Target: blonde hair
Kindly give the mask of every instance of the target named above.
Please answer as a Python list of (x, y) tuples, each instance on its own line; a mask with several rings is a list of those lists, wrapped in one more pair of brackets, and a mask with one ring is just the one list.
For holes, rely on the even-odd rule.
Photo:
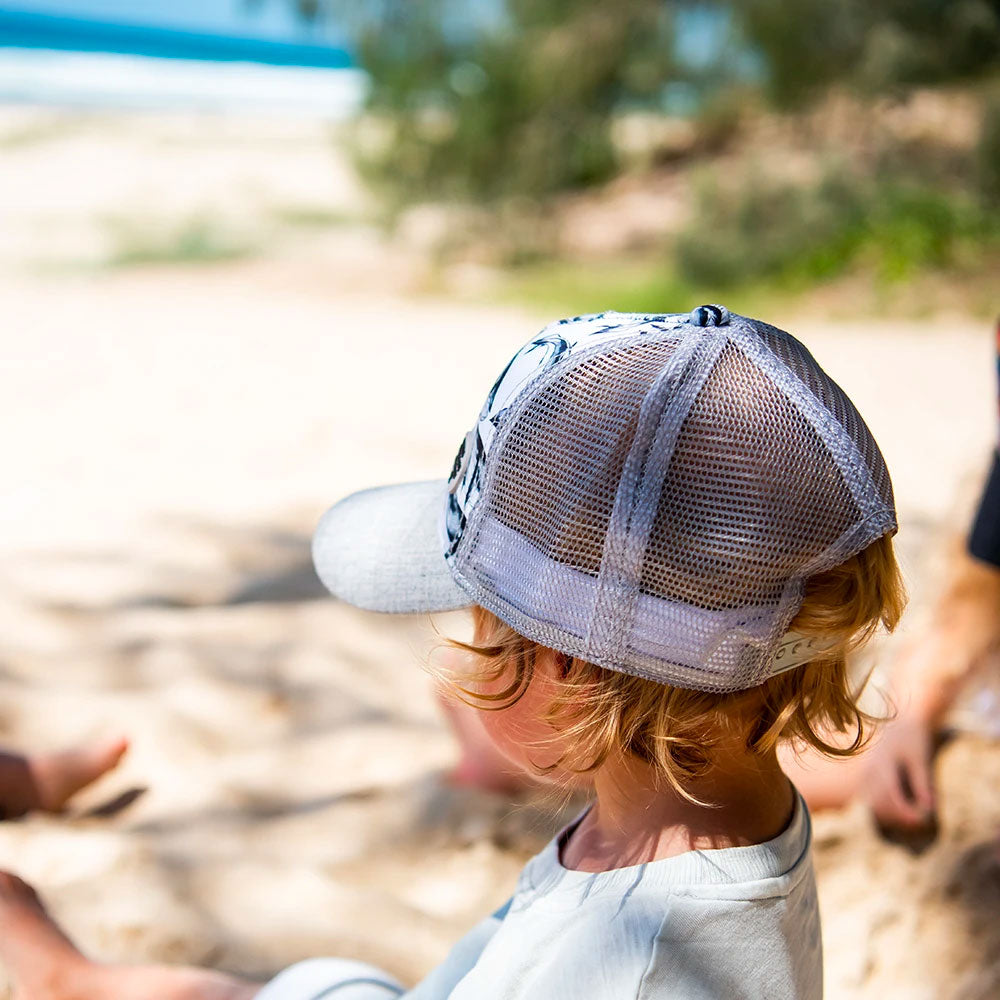
[[(884, 536), (842, 564), (806, 580), (803, 603), (790, 628), (833, 644), (824, 657), (773, 677), (757, 687), (740, 692), (720, 694), (683, 689), (593, 665), (582, 659), (551, 651), (561, 667), (558, 689), (545, 714), (566, 750), (557, 762), (538, 771), (568, 770), (580, 775), (594, 771), (613, 755), (624, 751), (647, 763), (679, 793), (694, 800), (688, 786), (711, 770), (721, 749), (740, 742), (753, 754), (765, 755), (789, 739), (834, 757), (849, 757), (864, 748), (873, 719), (858, 706), (858, 687), (852, 683), (846, 660), (849, 653), (864, 644), (882, 625), (891, 632), (900, 620), (906, 597), (891, 538)], [(490, 612), (478, 606), (473, 609), (476, 631), (473, 643), (450, 641), (449, 645), (473, 654), (474, 668), (466, 674), (449, 674), (444, 679), (461, 699), (483, 710), (501, 710), (514, 704), (529, 687), (538, 655), (546, 648), (522, 636)], [(502, 687), (486, 694), (473, 686), (478, 680)]]

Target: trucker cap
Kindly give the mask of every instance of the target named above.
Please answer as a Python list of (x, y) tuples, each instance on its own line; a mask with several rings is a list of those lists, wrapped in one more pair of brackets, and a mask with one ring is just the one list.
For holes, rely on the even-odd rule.
[(796, 338), (765, 323), (708, 304), (683, 315), (603, 313), (553, 322), (518, 351), (501, 373), (459, 449), (449, 478), (360, 491), (325, 513), (314, 536), (313, 555), (318, 574), (332, 594), (356, 606), (384, 612), (437, 612), (481, 604), (527, 638), (601, 666), (684, 688), (721, 692), (746, 689), (823, 653), (820, 642), (788, 631), (809, 577), (830, 569), (897, 528), (891, 483), (882, 455), (855, 406)]

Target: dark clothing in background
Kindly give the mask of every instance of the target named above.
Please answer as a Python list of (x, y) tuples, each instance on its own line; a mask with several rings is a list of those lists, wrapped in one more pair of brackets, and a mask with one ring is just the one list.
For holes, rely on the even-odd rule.
[(1000, 451), (995, 455), (991, 471), (989, 475), (977, 515), (974, 520), (969, 542), (969, 551), (976, 558), (1000, 568)]

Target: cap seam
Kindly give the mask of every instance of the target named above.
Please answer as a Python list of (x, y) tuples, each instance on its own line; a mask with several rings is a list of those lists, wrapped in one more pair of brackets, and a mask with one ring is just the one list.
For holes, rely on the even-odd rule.
[[(628, 621), (624, 621), (625, 611), (618, 615), (619, 621), (605, 630), (610, 636), (610, 643), (605, 639), (606, 653), (615, 659), (623, 655), (623, 632), (629, 629), (634, 618), (634, 608), (648, 549), (650, 523), (641, 542), (641, 553), (636, 554), (637, 566), (629, 567), (627, 551), (636, 544), (634, 525), (648, 479), (650, 463), (668, 415), (677, 424), (669, 440), (669, 457), (656, 456), (656, 461), (664, 463), (664, 472), (669, 465), (686, 417), (696, 402), (726, 342), (717, 336), (704, 336), (700, 330), (698, 335), (689, 334), (671, 358), (668, 368), (678, 367), (677, 371), (663, 372), (648, 389), (640, 408), (638, 419), (616, 492), (615, 507), (621, 497), (626, 508), (620, 539), (615, 534), (615, 508), (611, 514), (599, 569), (593, 612), (586, 639), (588, 654), (594, 649), (594, 627), (601, 605), (608, 597), (608, 587), (624, 586)], [(682, 415), (669, 413), (670, 403), (690, 379), (696, 387)], [(626, 483), (625, 478), (639, 435), (645, 433), (648, 440), (640, 442), (641, 454), (636, 456), (638, 467), (633, 485)], [(648, 403), (656, 409), (655, 424), (650, 413), (650, 427), (644, 429), (642, 411)], [(661, 476), (656, 497), (657, 507), (662, 495), (663, 481)], [(632, 489), (632, 498), (622, 498), (622, 490)], [(630, 569), (634, 569), (633, 578), (628, 578)], [(662, 394), (662, 399), (654, 398), (656, 393)], [(710, 346), (701, 350), (707, 340)], [(617, 559), (619, 566), (611, 565)]]

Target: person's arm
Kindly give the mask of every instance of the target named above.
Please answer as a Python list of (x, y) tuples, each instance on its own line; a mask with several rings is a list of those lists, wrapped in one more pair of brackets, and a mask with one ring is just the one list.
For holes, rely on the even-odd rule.
[[(893, 687), (897, 716), (886, 725), (871, 752), (863, 792), (877, 818), (888, 826), (916, 827), (928, 821), (936, 806), (932, 767), (934, 731), (939, 727), (965, 681), (1000, 644), (1000, 568), (964, 552), (955, 559), (951, 573), (920, 635), (910, 642), (897, 661), (893, 674)], [(1000, 504), (987, 513), (995, 521), (1000, 520)], [(984, 520), (982, 510), (976, 524)]]

